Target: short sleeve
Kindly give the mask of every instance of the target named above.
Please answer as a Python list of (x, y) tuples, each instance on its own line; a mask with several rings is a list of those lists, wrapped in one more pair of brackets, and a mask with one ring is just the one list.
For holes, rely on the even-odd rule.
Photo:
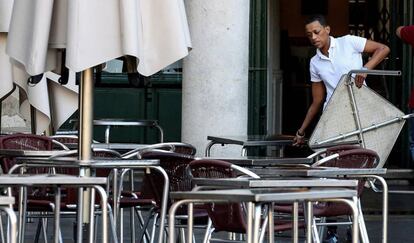
[(321, 82), (322, 80), (320, 76), (317, 71), (315, 64), (313, 61), (313, 59), (311, 59), (310, 64), (310, 76), (311, 82)]
[(364, 51), (367, 39), (362, 37), (352, 35), (348, 35), (347, 34), (346, 39), (356, 52), (362, 53)]

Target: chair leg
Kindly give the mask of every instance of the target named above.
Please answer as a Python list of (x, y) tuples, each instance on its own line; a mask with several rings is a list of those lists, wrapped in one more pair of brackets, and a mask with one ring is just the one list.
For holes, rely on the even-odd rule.
[[(264, 217), (264, 219), (261, 226), (261, 229), (259, 237), (259, 241), (260, 243), (264, 242), (264, 238), (266, 231), (266, 230), (268, 223), (268, 217)], [(263, 215), (267, 215), (267, 211), (266, 213), (263, 213)]]
[(319, 232), (316, 222), (315, 217), (313, 217), (312, 222), (312, 230), (313, 242), (316, 243), (320, 243), (320, 240), (321, 238), (319, 234), (320, 230)]
[[(154, 243), (155, 237), (156, 227), (156, 223), (159, 217), (157, 212), (156, 214), (155, 212), (154, 217), (152, 228), (151, 234), (150, 243)], [(162, 230), (164, 229), (159, 229)]]
[(44, 240), (45, 243), (49, 242), (48, 241), (47, 231), (48, 219), (46, 218), (42, 218), (42, 229)]
[[(323, 241), (323, 237), (324, 237), (326, 229), (326, 226), (321, 225), (320, 227), (319, 225), (319, 240), (322, 241)], [(325, 223), (326, 221), (326, 217), (321, 217), (320, 221), (321, 223)]]
[(147, 243), (150, 241), (151, 237), (148, 232), (148, 226), (149, 222), (153, 216), (154, 214), (154, 210), (153, 208), (149, 210), (148, 220), (144, 220), (144, 218), (142, 215), (141, 211), (137, 209), (135, 211), (136, 214), (138, 219), (141, 226), (141, 229), (145, 237), (146, 238), (141, 239), (141, 237), (139, 238), (140, 242), (142, 239), (142, 242)]
[(208, 218), (207, 226), (206, 229), (203, 239), (203, 243), (207, 243), (209, 242), (211, 238), (211, 234), (213, 233), (214, 229), (213, 227), (212, 229), (212, 222), (210, 218)]
[(113, 215), (112, 209), (109, 203), (107, 205), (108, 209), (108, 213), (109, 217), (110, 225), (111, 230), (114, 243), (117, 243), (118, 242), (118, 238), (115, 226), (115, 223)]
[[(34, 243), (38, 243), (39, 241), (40, 233), (42, 225), (42, 221), (41, 220), (43, 219), (39, 218), (35, 233)], [(5, 242), (3, 239), (2, 242)]]
[(36, 232), (34, 240), (35, 243), (38, 243), (40, 238), (40, 233), (42, 232), (43, 234), (44, 242), (46, 242), (48, 241), (47, 236), (47, 218), (41, 217), (43, 218), (39, 218), (38, 224), (36, 228)]
[(119, 217), (118, 223), (119, 227), (118, 226), (119, 232), (119, 238), (120, 242), (124, 242), (124, 222), (123, 218), (124, 220), (123, 213), (123, 208), (121, 208), (117, 211), (119, 212), (118, 218)]
[(3, 218), (3, 213), (1, 213), (0, 216), (0, 235), (1, 239), (0, 237), (1, 242), (5, 242), (5, 236), (4, 232), (3, 223), (2, 216)]
[[(148, 225), (144, 219), (140, 210), (136, 209), (133, 210), (135, 211), (140, 224), (143, 231), (145, 235), (145, 238), (141, 240), (146, 243), (150, 240), (150, 238), (148, 231), (146, 226), (145, 228), (144, 225)], [(152, 216), (153, 212), (152, 208), (149, 212), (148, 221)]]
[(132, 207), (131, 206), (129, 215), (130, 217), (130, 226), (131, 236), (130, 234), (131, 238), (131, 243), (135, 243), (136, 241), (136, 235), (135, 226), (136, 228), (134, 213), (134, 208)]
[(99, 216), (98, 218), (95, 214), (94, 218), (95, 217), (94, 232), (94, 242), (98, 241), (97, 240), (97, 233), (99, 221)]
[[(151, 221), (152, 218), (155, 224), (156, 222), (156, 215), (158, 215), (154, 213), (154, 209), (152, 207), (149, 211), (149, 214), (147, 220), (146, 219), (141, 229), (141, 231), (138, 237), (138, 241), (141, 242), (143, 242), (144, 237), (148, 237), (147, 233), (147, 229), (150, 221)], [(149, 240), (150, 242), (153, 237), (152, 234), (149, 238)], [(154, 225), (153, 228), (155, 227)], [(153, 230), (154, 232), (154, 229)]]
[(368, 234), (367, 232), (364, 218), (360, 201), (358, 198), (358, 204), (357, 202), (358, 210), (358, 222), (360, 233), (361, 238), (361, 242), (365, 243), (369, 243), (369, 239)]
[(186, 236), (185, 231), (183, 227), (179, 228), (180, 233), (179, 236), (179, 240), (178, 242), (186, 243)]

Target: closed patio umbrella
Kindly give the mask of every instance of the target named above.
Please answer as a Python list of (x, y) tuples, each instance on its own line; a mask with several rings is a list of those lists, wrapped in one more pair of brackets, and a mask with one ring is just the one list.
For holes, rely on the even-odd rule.
[(9, 26), (13, 4), (13, 0), (0, 0), (0, 98), (1, 98), (8, 94), (13, 89), (12, 72), (12, 66), (9, 60), (9, 58), (6, 54), (6, 49), (7, 33), (9, 29)]
[[(183, 0), (34, 0), (15, 0), (14, 2), (7, 43), (7, 54), (17, 62), (24, 66), (27, 73), (34, 76), (56, 68), (58, 59), (56, 54), (59, 50), (64, 48), (66, 53), (66, 67), (75, 72), (82, 72), (79, 91), (80, 133), (79, 155), (81, 160), (87, 160), (91, 158), (93, 102), (93, 76), (92, 67), (121, 56), (127, 55), (137, 57), (137, 71), (143, 75), (148, 76), (157, 72), (166, 66), (186, 56), (191, 46)], [(162, 229), (164, 221), (159, 227)]]
[[(27, 119), (34, 119), (35, 129), (35, 134), (42, 134), (52, 123), (52, 127), (57, 128), (65, 122), (76, 110), (78, 106), (78, 88), (74, 84), (74, 74), (70, 77), (68, 85), (64, 86), (57, 84), (57, 76), (50, 72), (42, 78), (38, 85), (28, 85), (27, 80), (29, 76), (26, 72), (24, 66), (19, 63), (11, 61), (10, 57), (6, 53), (6, 45), (14, 0), (0, 0), (0, 99), (7, 97), (13, 89), (15, 83), (23, 94), (21, 97), (20, 112), (23, 117)], [(34, 115), (35, 116), (31, 117), (33, 107)]]

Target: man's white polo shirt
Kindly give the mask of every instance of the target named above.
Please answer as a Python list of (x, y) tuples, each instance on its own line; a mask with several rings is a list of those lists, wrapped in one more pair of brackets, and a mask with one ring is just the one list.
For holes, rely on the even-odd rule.
[(324, 107), (329, 100), (342, 75), (347, 73), (351, 70), (356, 69), (361, 69), (363, 66), (362, 57), (361, 53), (363, 52), (367, 40), (361, 37), (349, 35), (337, 38), (330, 37), (329, 57), (323, 55), (318, 48), (315, 56), (313, 56), (310, 62), (310, 74), (312, 82), (318, 82), (323, 81), (326, 88), (326, 99), (324, 105)]

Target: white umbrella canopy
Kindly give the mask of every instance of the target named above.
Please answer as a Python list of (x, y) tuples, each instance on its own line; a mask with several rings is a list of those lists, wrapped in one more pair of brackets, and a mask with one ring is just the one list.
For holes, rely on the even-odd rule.
[(21, 0), (15, 0), (8, 39), (7, 52), (12, 58), (24, 65), (27, 72), (31, 75), (41, 74), (54, 68), (56, 64), (55, 52), (56, 48), (66, 48), (66, 65), (70, 70), (78, 72), (121, 56), (126, 55), (135, 56), (138, 60), (138, 72), (146, 76), (152, 75), (168, 65), (186, 56), (191, 45), (183, 1), (179, 0), (87, 0), (33, 0), (29, 1)]
[[(78, 90), (74, 83), (76, 81), (73, 74), (69, 79), (69, 84), (65, 86), (58, 85), (56, 82), (56, 75), (47, 75), (54, 77), (55, 80), (43, 76), (42, 80), (35, 86), (28, 85), (27, 81), (29, 77), (25, 70), (24, 66), (20, 63), (11, 61), (10, 57), (6, 53), (6, 46), (14, 0), (0, 0), (0, 98), (6, 97), (13, 88), (14, 83), (18, 86), (23, 98), (20, 101), (20, 114), (27, 119), (35, 119), (36, 128), (35, 133), (40, 134), (47, 130), (52, 122), (52, 127), (57, 128), (65, 122), (67, 118), (75, 112), (78, 106), (77, 102), (78, 98)], [(35, 114), (31, 118), (31, 107), (35, 108), (34, 110)]]
[(12, 66), (9, 60), (9, 58), (6, 54), (7, 33), (9, 29), (9, 25), (11, 17), (12, 10), (13, 4), (13, 0), (0, 0), (0, 99), (6, 95), (13, 89), (12, 72)]

